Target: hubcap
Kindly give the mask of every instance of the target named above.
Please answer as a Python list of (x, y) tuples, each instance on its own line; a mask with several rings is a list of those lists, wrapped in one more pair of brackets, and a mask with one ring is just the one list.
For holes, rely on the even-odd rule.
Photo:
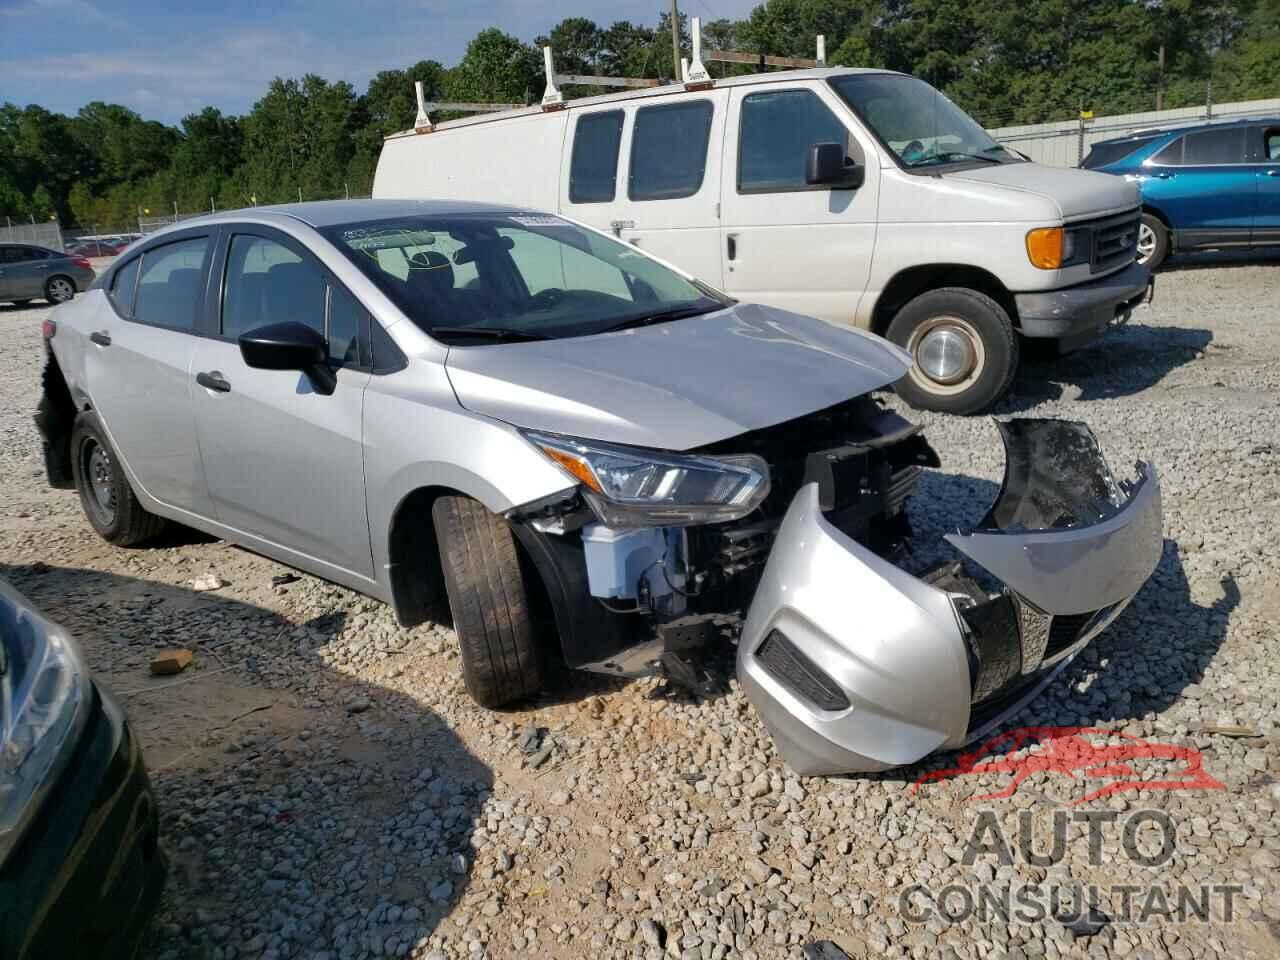
[(910, 376), (920, 387), (932, 393), (946, 395), (959, 393), (969, 388), (980, 376), (985, 366), (985, 352), (980, 335), (968, 321), (953, 315), (943, 315), (930, 318), (916, 327), (906, 347), (914, 360)]
[(112, 481), (110, 454), (99, 444), (91, 441), (85, 451), (85, 475), (89, 482), (93, 505), (103, 520), (108, 523), (113, 519), (115, 510), (115, 496)]
[(74, 293), (69, 282), (61, 278), (53, 280), (50, 284), (50, 290), (52, 298), (56, 301), (61, 302), (71, 299)]
[(1137, 245), (1138, 263), (1146, 263), (1154, 253), (1156, 246), (1156, 239), (1154, 231), (1151, 227), (1144, 223), (1139, 226)]

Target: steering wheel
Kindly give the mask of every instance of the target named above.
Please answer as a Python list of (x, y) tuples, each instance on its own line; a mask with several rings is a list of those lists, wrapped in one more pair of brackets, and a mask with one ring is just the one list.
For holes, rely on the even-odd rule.
[(914, 139), (907, 144), (903, 150), (901, 156), (905, 160), (911, 155), (919, 155), (924, 153), (924, 147), (922, 142), (918, 139)]
[(564, 290), (557, 288), (547, 288), (532, 296), (531, 301), (535, 310), (544, 311), (552, 309), (565, 299), (566, 295)]

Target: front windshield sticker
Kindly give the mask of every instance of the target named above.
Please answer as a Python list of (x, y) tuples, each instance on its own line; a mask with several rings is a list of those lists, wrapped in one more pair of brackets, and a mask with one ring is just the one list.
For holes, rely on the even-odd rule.
[(512, 222), (528, 227), (551, 226), (557, 226), (564, 227), (571, 226), (568, 222), (553, 216), (510, 216), (508, 219)]

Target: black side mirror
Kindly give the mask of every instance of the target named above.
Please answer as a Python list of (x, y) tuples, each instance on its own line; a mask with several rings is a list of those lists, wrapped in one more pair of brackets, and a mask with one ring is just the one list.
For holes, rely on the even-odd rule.
[(825, 142), (814, 144), (810, 147), (806, 160), (806, 184), (813, 186), (828, 186), (834, 188), (855, 188), (861, 186), (865, 178), (865, 169), (855, 162), (847, 159), (844, 145), (840, 143)]
[(306, 373), (319, 393), (331, 394), (336, 386), (336, 378), (328, 366), (328, 345), (323, 335), (311, 327), (295, 320), (261, 327), (243, 334), (237, 339), (242, 356), (248, 367), (267, 370), (296, 370)]

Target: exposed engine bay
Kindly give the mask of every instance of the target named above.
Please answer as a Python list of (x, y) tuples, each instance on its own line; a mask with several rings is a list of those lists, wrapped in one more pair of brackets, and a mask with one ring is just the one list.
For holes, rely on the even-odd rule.
[(737, 652), (738, 676), (791, 766), (804, 774), (883, 769), (980, 735), (1026, 701), (1118, 614), (1155, 567), (1161, 548), (1159, 489), (1153, 469), (1142, 463), (1133, 482), (1116, 481), (1087, 426), (1064, 420), (997, 421), (1007, 455), (1006, 477), (998, 498), (977, 528), (944, 537), (962, 556), (926, 569), (913, 569), (911, 528), (906, 508), (924, 470), (941, 464), (919, 428), (866, 395), (816, 413), (724, 441), (690, 453), (760, 464), (768, 486), (748, 513), (720, 522), (628, 525), (626, 516), (602, 520), (588, 489), (516, 512), (511, 520), (547, 582), (568, 665), (628, 677), (659, 674), (701, 693), (714, 693), (718, 682), (703, 658), (720, 647), (726, 625), (745, 617)]

